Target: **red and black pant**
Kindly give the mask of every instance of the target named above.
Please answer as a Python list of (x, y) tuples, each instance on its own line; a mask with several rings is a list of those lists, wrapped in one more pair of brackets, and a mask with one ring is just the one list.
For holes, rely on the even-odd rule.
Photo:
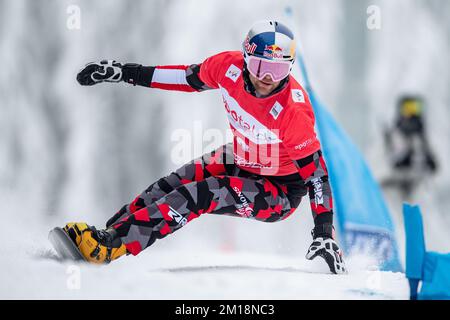
[(204, 214), (215, 214), (236, 216), (266, 222), (273, 222), (285, 219), (294, 211), (299, 204), (302, 196), (307, 193), (302, 186), (295, 188), (295, 197), (290, 192), (292, 185), (275, 182), (271, 177), (257, 175), (241, 169), (234, 164), (232, 144), (227, 144), (188, 163), (169, 175), (160, 179), (151, 185), (131, 203), (126, 205), (107, 222), (107, 226), (115, 229), (129, 252), (135, 255), (153, 243), (156, 239), (160, 239), (179, 229), (192, 220)]

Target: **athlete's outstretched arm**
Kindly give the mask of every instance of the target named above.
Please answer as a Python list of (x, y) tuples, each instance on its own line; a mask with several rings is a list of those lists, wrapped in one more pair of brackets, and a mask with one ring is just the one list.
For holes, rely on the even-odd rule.
[(227, 52), (223, 52), (206, 59), (203, 63), (188, 65), (150, 66), (144, 66), (140, 64), (130, 63), (122, 64), (112, 60), (104, 60), (87, 64), (77, 75), (77, 80), (81, 85), (88, 86), (103, 82), (125, 82), (146, 87), (188, 92), (199, 92), (211, 89), (218, 89), (220, 79), (224, 76), (224, 72), (221, 68), (224, 64), (223, 62), (233, 56)]
[(172, 90), (188, 92), (198, 92), (210, 89), (214, 89), (209, 87), (200, 79), (199, 74), (201, 66), (196, 64), (191, 65), (155, 66), (144, 66), (137, 64), (125, 64), (122, 68), (122, 80), (128, 83), (153, 88), (157, 88), (167, 90)]

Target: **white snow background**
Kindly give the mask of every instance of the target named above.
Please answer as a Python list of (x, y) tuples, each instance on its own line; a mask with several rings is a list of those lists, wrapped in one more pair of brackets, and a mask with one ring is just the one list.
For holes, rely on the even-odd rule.
[[(218, 91), (193, 94), (160, 91), (114, 83), (83, 88), (75, 82), (76, 73), (88, 62), (105, 58), (151, 65), (199, 63), (208, 56), (224, 50), (239, 50), (246, 32), (255, 20), (273, 18), (285, 21), (283, 10), (288, 3), (292, 6), (311, 79), (320, 98), (359, 146), (378, 179), (386, 175), (387, 160), (382, 147), (380, 126), (393, 121), (396, 99), (403, 93), (421, 93), (426, 100), (429, 138), (440, 165), (439, 175), (426, 180), (414, 199), (423, 209), (427, 244), (431, 250), (450, 251), (448, 196), (450, 171), (446, 161), (450, 156), (449, 133), (449, 58), (450, 2), (442, 0), (353, 1), (349, 0), (249, 1), (176, 0), (172, 1), (64, 0), (0, 0), (0, 206), (1, 218), (0, 241), (0, 298), (5, 299), (331, 299), (408, 299), (407, 281), (402, 273), (379, 272), (370, 257), (346, 257), (350, 273), (344, 276), (325, 274), (327, 269), (320, 260), (309, 262), (303, 257), (310, 242), (311, 214), (306, 199), (298, 210), (286, 221), (268, 224), (234, 218), (205, 215), (144, 251), (139, 256), (122, 258), (108, 266), (73, 265), (58, 263), (47, 239), (48, 230), (69, 221), (85, 221), (101, 227), (110, 216), (155, 180), (182, 165), (171, 161), (170, 155), (176, 143), (171, 135), (181, 128), (193, 134), (191, 153), (185, 155), (185, 162), (211, 149), (210, 141), (194, 135), (197, 128), (227, 130), (226, 118)], [(397, 225), (400, 249), (403, 255), (404, 240), (400, 198), (395, 194), (385, 194)], [(368, 30), (366, 25), (368, 5), (378, 5), (382, 20), (381, 30)], [(81, 11), (81, 28), (73, 31), (66, 26), (73, 4)], [(217, 146), (226, 141), (215, 141), (212, 145)]]

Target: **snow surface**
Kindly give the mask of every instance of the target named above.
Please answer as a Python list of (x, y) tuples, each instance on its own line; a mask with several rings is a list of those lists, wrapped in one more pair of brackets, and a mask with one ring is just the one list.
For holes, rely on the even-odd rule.
[[(378, 271), (376, 265), (366, 257), (352, 257), (347, 260), (349, 275), (330, 275), (327, 265), (320, 259), (309, 261), (304, 258), (305, 251), (300, 251), (293, 255), (226, 249), (214, 250), (187, 242), (174, 249), (168, 250), (156, 244), (135, 257), (131, 256), (123, 257), (106, 266), (91, 265), (84, 263), (61, 262), (46, 238), (49, 227), (38, 222), (32, 223), (33, 229), (18, 237), (17, 233), (20, 229), (19, 222), (11, 222), (9, 232), (5, 232), (0, 235), (0, 240), (8, 245), (0, 246), (0, 254), (2, 258), (2, 271), (0, 275), (0, 299), (175, 299), (179, 300), (198, 299), (408, 299), (409, 290), (404, 274)], [(192, 230), (177, 235), (171, 235), (171, 241), (164, 239), (159, 241), (175, 242), (180, 243), (185, 236), (206, 224), (217, 222), (217, 217), (205, 217), (186, 227)], [(199, 240), (206, 241), (204, 237), (198, 235)], [(16, 241), (11, 246), (11, 237)]]
[[(7, 273), (3, 273), (0, 278), (3, 288), (0, 292), (0, 298), (5, 299), (198, 299), (408, 299), (408, 284), (403, 274), (370, 270), (360, 266), (361, 260), (356, 264), (354, 260), (349, 261), (350, 274), (341, 276), (319, 273), (328, 271), (322, 261), (308, 261), (304, 258), (290, 259), (284, 256), (266, 255), (251, 253), (183, 252), (174, 250), (170, 252), (152, 251), (144, 253), (140, 256), (123, 258), (107, 266), (96, 266), (81, 264), (61, 263), (55, 259), (54, 252), (47, 246), (28, 250), (25, 255), (18, 255), (4, 267), (11, 270)], [(78, 288), (75, 278), (78, 273), (80, 281)], [(1, 254), (8, 254), (2, 250)]]

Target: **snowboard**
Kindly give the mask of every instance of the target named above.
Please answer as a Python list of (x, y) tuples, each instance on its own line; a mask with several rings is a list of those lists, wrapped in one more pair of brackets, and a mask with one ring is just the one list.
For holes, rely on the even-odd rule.
[(49, 232), (48, 238), (61, 260), (80, 261), (80, 262), (85, 261), (83, 256), (75, 244), (69, 236), (61, 227), (56, 227)]

